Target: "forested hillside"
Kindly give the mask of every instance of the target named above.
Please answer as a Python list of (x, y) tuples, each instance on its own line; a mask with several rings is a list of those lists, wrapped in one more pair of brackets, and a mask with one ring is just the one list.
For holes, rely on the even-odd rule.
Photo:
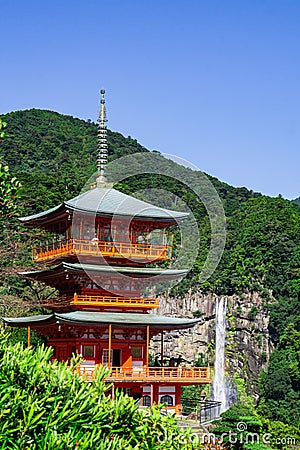
[[(118, 186), (122, 191), (129, 192), (150, 187), (162, 188), (185, 200), (194, 213), (200, 227), (200, 250), (195, 264), (189, 275), (175, 290), (180, 295), (190, 289), (231, 295), (257, 291), (265, 300), (265, 307), (270, 311), (270, 333), (278, 349), (273, 353), (269, 373), (262, 377), (262, 409), (267, 416), (284, 420), (284, 410), (289, 400), (293, 398), (294, 409), (287, 420), (297, 425), (300, 419), (297, 410), (300, 399), (300, 353), (288, 336), (297, 336), (300, 331), (300, 209), (297, 204), (281, 198), (270, 198), (244, 188), (235, 188), (214, 178), (209, 177), (222, 200), (227, 220), (227, 243), (221, 262), (212, 276), (203, 284), (199, 284), (199, 274), (207, 255), (210, 243), (210, 226), (205, 208), (194, 195), (192, 190), (172, 178), (172, 170), (185, 174), (190, 186), (198, 185), (199, 174), (182, 166), (178, 167), (173, 161), (165, 160), (157, 153), (156, 158), (169, 169), (170, 177), (133, 177)], [(18, 202), (18, 215), (28, 215), (51, 207), (78, 194), (84, 184), (95, 170), (97, 124), (48, 111), (33, 109), (32, 110), (12, 112), (2, 117), (7, 123), (5, 139), (1, 143), (1, 155), (10, 168), (10, 172), (22, 182), (21, 198)], [(41, 299), (49, 294), (48, 290), (18, 278), (14, 272), (31, 264), (30, 248), (36, 236), (21, 228), (12, 216), (10, 224), (6, 223), (1, 238), (1, 263), (0, 296), (2, 311), (9, 314), (18, 309), (36, 310)], [(132, 153), (149, 151), (132, 138), (126, 138), (118, 133), (109, 131), (109, 160)], [(286, 380), (284, 390), (277, 389), (282, 377)], [(152, 200), (160, 204), (161, 199), (154, 191)], [(293, 356), (291, 360), (287, 356), (287, 349)], [(174, 208), (178, 207), (174, 196)]]
[(299, 197), (295, 199), (294, 198), (293, 202), (299, 205), (300, 205), (300, 197)]

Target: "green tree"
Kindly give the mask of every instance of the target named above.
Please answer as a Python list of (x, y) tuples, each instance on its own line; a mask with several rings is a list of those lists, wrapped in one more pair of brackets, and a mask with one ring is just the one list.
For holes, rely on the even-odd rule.
[(272, 449), (289, 450), (295, 449), (299, 448), (300, 436), (300, 429), (294, 426), (288, 425), (282, 422), (278, 421), (271, 421), (262, 417), (261, 416), (262, 425), (263, 425), (262, 429), (263, 433), (270, 443)]
[[(10, 174), (8, 165), (7, 165), (0, 160), (0, 233), (2, 231), (5, 225), (5, 221), (9, 219), (15, 212), (17, 208), (16, 199), (20, 197), (20, 193), (21, 185), (17, 178)], [(0, 140), (2, 141), (5, 135), (4, 128), (8, 125), (0, 117)], [(1, 160), (4, 157), (0, 156)]]
[(239, 404), (237, 404), (221, 414), (222, 419), (218, 422), (215, 422), (217, 425), (213, 432), (223, 442), (226, 449), (244, 450), (258, 450), (271, 449), (266, 445), (264, 445), (261, 438), (262, 426), (262, 422), (252, 407)]
[(300, 332), (295, 329), (293, 324), (289, 324), (286, 328), (280, 339), (278, 346), (271, 355), (268, 370), (262, 372), (260, 383), (260, 400), (258, 410), (260, 414), (269, 419), (279, 421), (300, 427)]
[(6, 224), (5, 222), (11, 218), (16, 213), (17, 207), (16, 199), (20, 198), (20, 193), (21, 185), (16, 177), (11, 176), (8, 166), (1, 161), (0, 162), (0, 227), (0, 231), (2, 231)]
[(4, 129), (7, 125), (6, 121), (5, 123), (0, 117), (0, 139), (2, 140), (4, 138), (5, 134)]

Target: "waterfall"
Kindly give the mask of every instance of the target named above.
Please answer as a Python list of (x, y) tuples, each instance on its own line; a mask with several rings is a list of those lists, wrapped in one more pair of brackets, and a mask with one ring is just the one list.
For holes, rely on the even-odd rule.
[(227, 299), (222, 297), (216, 300), (216, 328), (215, 349), (215, 353), (214, 376), (212, 387), (212, 400), (219, 401), (221, 402), (220, 412), (224, 412), (228, 407), (226, 392), (225, 367), (225, 349), (226, 327), (226, 319), (227, 303)]

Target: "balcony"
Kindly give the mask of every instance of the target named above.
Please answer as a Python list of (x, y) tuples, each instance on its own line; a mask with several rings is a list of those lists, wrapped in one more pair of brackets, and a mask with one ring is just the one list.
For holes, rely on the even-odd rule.
[(33, 259), (38, 262), (47, 261), (60, 258), (74, 256), (86, 256), (95, 257), (100, 256), (108, 258), (127, 259), (147, 262), (168, 260), (171, 258), (172, 250), (172, 245), (165, 245), (141, 243), (142, 244), (133, 243), (97, 241), (74, 239), (70, 239), (64, 242), (57, 242), (37, 248), (33, 248)]
[(77, 295), (75, 292), (74, 296), (64, 296), (56, 299), (48, 300), (44, 300), (42, 303), (44, 307), (64, 307), (72, 305), (76, 306), (91, 307), (97, 306), (98, 307), (107, 307), (112, 306), (122, 308), (145, 308), (143, 309), (159, 308), (159, 302), (157, 298), (130, 298), (109, 296), (89, 295)]
[[(211, 383), (210, 374), (210, 369), (207, 367), (194, 367), (190, 368), (184, 367), (144, 367), (140, 368), (134, 368), (112, 367), (109, 375), (106, 380), (113, 383), (122, 382), (155, 383), (158, 382), (178, 383), (187, 384), (206, 384)], [(85, 376), (89, 379), (93, 378), (95, 369), (98, 365), (91, 366), (82, 364), (77, 367), (78, 374)]]

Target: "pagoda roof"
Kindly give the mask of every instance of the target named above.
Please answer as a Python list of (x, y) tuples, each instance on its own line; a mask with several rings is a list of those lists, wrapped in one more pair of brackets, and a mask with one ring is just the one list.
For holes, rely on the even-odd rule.
[(157, 276), (170, 279), (171, 278), (178, 278), (187, 274), (187, 269), (166, 269), (143, 267), (132, 267), (122, 266), (100, 265), (86, 264), (74, 263), (74, 264), (63, 262), (54, 267), (36, 271), (31, 271), (19, 272), (19, 275), (26, 278), (38, 280), (48, 276), (57, 276), (58, 273), (68, 272), (73, 273), (79, 272), (101, 274), (105, 275), (120, 274), (144, 277), (145, 276)]
[(55, 313), (46, 315), (42, 315), (14, 318), (3, 317), (2, 320), (10, 326), (15, 327), (23, 327), (30, 326), (37, 327), (46, 325), (59, 324), (65, 323), (74, 325), (95, 326), (99, 326), (111, 324), (114, 325), (120, 325), (124, 327), (149, 326), (151, 328), (165, 330), (184, 329), (193, 327), (201, 320), (199, 319), (176, 318), (152, 314), (136, 313), (102, 312), (73, 311), (75, 312), (61, 313)]
[(41, 226), (45, 225), (49, 222), (58, 221), (65, 218), (66, 214), (68, 214), (72, 211), (79, 213), (95, 214), (99, 216), (110, 217), (121, 217), (130, 219), (160, 221), (170, 223), (183, 219), (188, 216), (188, 213), (180, 212), (162, 208), (143, 201), (128, 195), (109, 187), (101, 187), (97, 186), (69, 200), (65, 201), (57, 206), (40, 213), (24, 217), (18, 219), (25, 224), (32, 227)]

